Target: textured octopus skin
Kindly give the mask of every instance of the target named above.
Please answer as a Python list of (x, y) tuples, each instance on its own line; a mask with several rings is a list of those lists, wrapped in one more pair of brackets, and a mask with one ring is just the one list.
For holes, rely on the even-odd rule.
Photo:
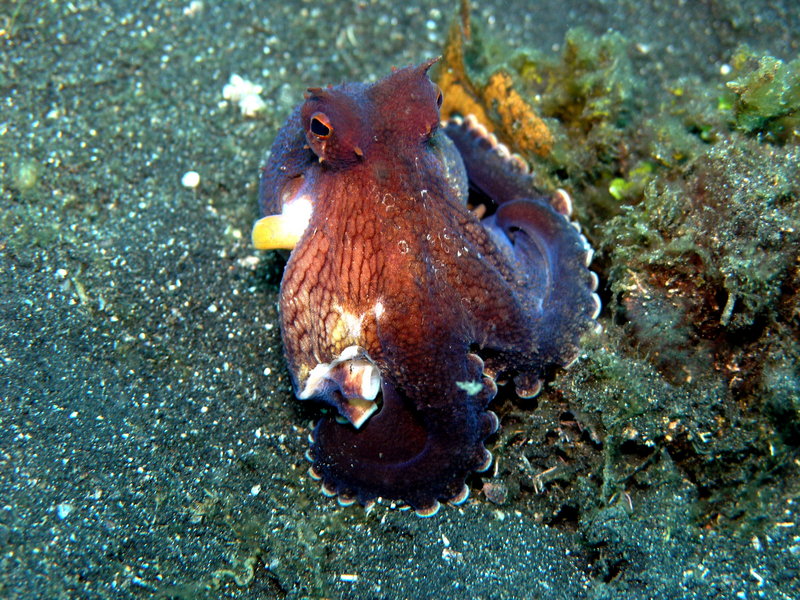
[[(498, 428), (497, 417), (487, 408), (496, 393), (495, 380), (513, 380), (520, 395), (534, 395), (548, 369), (570, 364), (577, 356), (580, 337), (595, 325), (599, 306), (596, 277), (588, 268), (592, 250), (569, 218), (571, 207), (565, 192), (548, 197), (534, 188), (526, 168), (470, 118), (439, 125), (440, 91), (427, 77), (432, 61), (398, 70), (374, 84), (348, 84), (322, 89), (312, 87), (278, 134), (261, 176), (259, 204), (263, 216), (282, 219), (300, 205), (301, 215), (281, 284), (279, 309), (285, 354), (297, 396), (325, 401), (340, 414), (322, 416), (311, 436), (311, 474), (322, 481), (322, 490), (346, 504), (356, 501), (366, 505), (381, 497), (409, 505), (423, 515), (434, 513), (441, 501), (466, 499), (465, 478), (470, 472), (487, 468), (492, 461), (483, 441)], [(491, 215), (482, 219), (466, 205), (470, 188), (489, 200)]]

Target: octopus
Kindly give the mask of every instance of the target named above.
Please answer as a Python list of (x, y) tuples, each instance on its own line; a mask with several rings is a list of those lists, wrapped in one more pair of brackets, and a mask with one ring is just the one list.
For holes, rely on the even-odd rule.
[(487, 470), (494, 459), (483, 443), (500, 427), (498, 417), (488, 408), (500, 384), (512, 382), (519, 397), (534, 396), (551, 370), (570, 365), (579, 355), (581, 337), (596, 326), (600, 305), (596, 276), (589, 268), (593, 251), (571, 218), (572, 200), (563, 189), (547, 194), (535, 188), (525, 163), (470, 116), (440, 123), (441, 91), (427, 76), (434, 60), (397, 70), (373, 84), (353, 83), (310, 89), (277, 136), (261, 174), (259, 196), (261, 215), (252, 232), (255, 248), (291, 250), (281, 281), (279, 307), (284, 352), (297, 398), (317, 400), (328, 407), (310, 434), (310, 475), (321, 482), (322, 491), (346, 506), (357, 502), (368, 508), (381, 498), (429, 517), (445, 502), (460, 504), (468, 498), (467, 475)]

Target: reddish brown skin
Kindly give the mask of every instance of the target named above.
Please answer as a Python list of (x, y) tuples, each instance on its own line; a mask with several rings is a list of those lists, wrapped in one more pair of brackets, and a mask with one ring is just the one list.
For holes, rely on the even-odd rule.
[[(304, 192), (312, 196), (313, 212), (308, 227), (289, 258), (281, 285), (280, 312), (286, 359), (298, 394), (304, 377), (316, 364), (330, 362), (350, 345), (362, 346), (379, 369), (382, 382), (382, 408), (359, 430), (325, 416), (314, 431), (313, 467), (328, 491), (365, 503), (379, 497), (402, 501), (423, 510), (460, 493), (468, 473), (487, 464), (483, 440), (494, 431), (495, 419), (486, 410), (497, 389), (487, 373), (527, 384), (536, 381), (548, 367), (568, 363), (577, 353), (578, 338), (591, 324), (594, 307), (584, 239), (536, 191), (523, 174), (512, 172), (495, 153), (484, 160), (486, 142), (462, 127), (450, 126), (446, 134), (439, 130), (439, 91), (426, 76), (430, 63), (399, 70), (373, 85), (350, 84), (324, 90), (313, 89), (279, 134), (261, 178), (261, 213), (279, 214), (284, 201)], [(481, 222), (466, 206), (466, 177), (461, 159), (483, 179), (482, 191), (492, 197), (491, 182), (502, 178), (501, 197), (491, 198), (499, 207), (495, 215)], [(320, 398), (336, 408), (343, 400), (335, 390)], [(348, 328), (344, 313), (360, 318), (360, 328)], [(467, 382), (477, 382), (479, 391), (462, 389)], [(575, 292), (575, 298), (552, 297)], [(566, 268), (570, 275), (556, 276)]]

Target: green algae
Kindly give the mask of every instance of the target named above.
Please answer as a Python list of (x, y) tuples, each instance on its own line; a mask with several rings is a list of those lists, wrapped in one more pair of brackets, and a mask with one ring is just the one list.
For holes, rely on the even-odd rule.
[[(744, 331), (775, 318), (781, 299), (794, 293), (790, 280), (798, 242), (798, 159), (791, 149), (783, 151), (764, 143), (786, 135), (798, 105), (798, 60), (785, 64), (767, 56), (758, 60), (741, 50), (731, 60), (738, 78), (726, 85), (723, 75), (709, 82), (688, 75), (666, 84), (664, 99), (657, 104), (658, 114), (636, 111), (636, 96), (646, 85), (634, 73), (627, 55), (629, 44), (618, 32), (594, 38), (581, 29), (568, 32), (561, 55), (551, 59), (532, 52), (518, 52), (509, 61), (534, 93), (540, 94), (543, 114), (560, 122), (553, 159), (568, 176), (563, 182), (572, 188), (592, 218), (615, 215), (611, 221), (593, 230), (602, 254), (610, 259), (605, 278), (622, 313), (627, 315), (641, 340), (654, 340), (655, 364), (696, 362), (700, 357), (690, 352), (697, 340)], [(738, 131), (772, 133), (752, 142), (738, 135)], [(634, 296), (640, 305), (630, 305)]]
[(739, 329), (752, 326), (759, 317), (773, 319), (779, 298), (795, 263), (797, 245), (800, 241), (797, 226), (800, 221), (800, 204), (797, 200), (797, 175), (800, 171), (800, 161), (793, 151), (784, 151), (745, 140), (717, 144), (688, 166), (683, 179), (659, 182), (648, 187), (643, 202), (608, 224), (605, 249), (611, 254), (614, 265), (609, 273), (613, 292), (623, 295), (636, 284), (635, 273), (640, 283), (670, 276), (693, 281), (693, 290), (705, 296), (723, 294), (723, 303), (704, 317), (715, 318), (720, 327)]
[[(600, 443), (587, 478), (580, 468), (567, 496), (578, 501), (582, 517), (580, 528), (587, 537), (601, 543), (604, 539), (595, 537), (595, 522), (612, 509), (631, 513), (640, 502), (651, 503), (668, 489), (682, 490), (691, 509), (679, 519), (667, 519), (669, 526), (682, 525), (729, 527), (746, 536), (758, 532), (771, 508), (791, 497), (796, 486), (792, 467), (793, 448), (775, 437), (756, 409), (747, 414), (728, 401), (727, 384), (718, 373), (707, 371), (676, 386), (658, 375), (646, 355), (636, 359), (626, 352), (625, 330), (616, 329), (587, 347), (585, 368), (566, 372), (557, 378), (552, 387), (569, 399), (570, 406), (583, 424)], [(797, 378), (779, 368), (778, 376), (783, 382), (783, 392), (790, 392)], [(618, 540), (611, 545), (624, 554), (626, 545)], [(620, 532), (607, 531), (606, 544)], [(797, 415), (789, 419), (796, 431)]]
[(636, 93), (641, 83), (633, 74), (632, 66), (627, 54), (627, 41), (620, 33), (611, 31), (597, 38), (581, 27), (567, 31), (561, 53), (556, 56), (533, 50), (524, 50), (511, 54), (507, 61), (509, 67), (517, 72), (524, 86), (541, 97), (540, 105), (544, 116), (558, 119), (561, 125), (576, 132), (588, 133), (593, 127), (609, 125), (622, 129), (630, 119)]
[(617, 177), (613, 179), (609, 185), (608, 191), (613, 198), (619, 201), (633, 201), (641, 197), (647, 184), (652, 178), (654, 167), (653, 163), (645, 161), (628, 172), (626, 177)]
[(619, 164), (626, 145), (625, 133), (636, 108), (636, 98), (644, 83), (635, 76), (628, 54), (628, 42), (619, 32), (610, 32), (596, 38), (582, 27), (567, 31), (561, 53), (550, 56), (539, 51), (523, 50), (511, 54), (508, 64), (518, 75), (522, 87), (530, 96), (539, 98), (538, 106), (553, 134), (555, 142), (549, 161), (538, 161), (528, 156), (538, 167), (549, 170), (549, 183), (555, 187), (567, 187), (585, 200), (584, 204), (597, 219), (616, 213), (616, 201), (607, 190), (628, 177), (620, 171)]
[(568, 127), (576, 127), (585, 132), (599, 125), (610, 125), (618, 129), (624, 128), (630, 118), (634, 98), (641, 83), (633, 76), (633, 69), (627, 54), (628, 42), (622, 34), (613, 31), (596, 38), (583, 28), (575, 28), (566, 33), (563, 50), (557, 62), (545, 70), (548, 83), (544, 91), (545, 98), (543, 105), (546, 114), (556, 117)]
[(729, 82), (727, 86), (735, 96), (731, 103), (736, 127), (740, 130), (752, 134), (761, 134), (768, 140), (782, 143), (800, 140), (800, 58), (787, 63), (768, 55), (759, 57), (747, 48), (742, 48), (734, 55), (732, 62), (737, 74), (737, 78)]

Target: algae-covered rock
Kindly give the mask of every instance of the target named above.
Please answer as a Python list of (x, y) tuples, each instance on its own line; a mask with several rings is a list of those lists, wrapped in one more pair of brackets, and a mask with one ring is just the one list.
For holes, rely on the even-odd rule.
[(723, 141), (711, 147), (708, 152), (690, 163), (679, 178), (658, 180), (647, 187), (643, 201), (609, 223), (602, 248), (611, 256), (610, 284), (638, 347), (646, 350), (663, 371), (677, 378), (682, 371), (696, 372), (711, 366), (726, 371), (735, 383), (742, 365), (728, 364), (729, 358), (788, 320), (782, 303), (796, 301), (798, 248), (800, 244), (800, 160), (797, 153), (742, 138)]

